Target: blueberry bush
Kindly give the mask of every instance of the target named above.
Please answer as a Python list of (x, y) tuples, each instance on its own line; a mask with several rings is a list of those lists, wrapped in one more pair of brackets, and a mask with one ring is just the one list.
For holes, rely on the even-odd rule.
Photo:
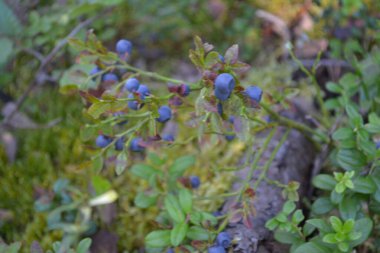
[[(14, 20), (14, 35), (9, 29), (3, 42), (20, 50), (6, 55), (2, 63), (11, 57), (21, 57), (15, 68), (24, 70), (25, 53), (35, 56), (31, 64), (47, 83), (59, 80), (60, 95), (49, 91), (31, 100), (29, 111), (37, 119), (45, 119), (39, 108), (56, 107), (52, 114), (62, 116), (63, 124), (47, 129), (45, 133), (18, 133), (24, 140), (22, 153), (30, 153), (23, 160), (6, 167), (5, 159), (0, 161), (4, 203), (0, 208), (0, 252), (78, 252), (204, 252), (215, 253), (232, 252), (241, 239), (228, 231), (230, 222), (239, 216), (246, 227), (252, 229), (251, 219), (258, 214), (253, 203), (264, 182), (281, 189), (284, 203), (281, 211), (265, 222), (265, 228), (272, 232), (275, 240), (288, 246), (288, 252), (303, 253), (376, 252), (380, 250), (378, 229), (380, 208), (380, 71), (379, 30), (378, 3), (370, 1), (342, 1), (338, 4), (305, 3), (289, 26), (294, 28), (305, 12), (313, 13), (315, 8), (325, 8), (320, 20), (329, 40), (329, 53), (318, 51), (310, 67), (296, 49), (305, 41), (282, 40), (281, 57), (288, 57), (289, 61), (274, 59), (280, 55), (275, 51), (265, 66), (252, 67), (245, 62), (253, 52), (260, 52), (255, 31), (244, 27), (250, 23), (249, 12), (266, 6), (267, 2), (237, 4), (233, 1), (186, 1), (171, 4), (165, 1), (136, 9), (137, 1), (69, 4), (63, 9), (53, 4), (51, 15), (41, 17), (37, 11), (31, 14), (28, 30)], [(311, 142), (318, 154), (310, 177), (309, 196), (300, 195), (299, 188), (308, 183), (291, 181), (287, 184), (269, 178), (267, 174), (293, 130), (299, 132)], [(54, 44), (44, 32), (58, 25), (53, 15), (63, 14), (61, 22), (67, 24), (95, 15), (94, 29), (83, 30), (79, 35), (64, 38), (70, 46), (65, 55), (75, 57), (75, 61), (62, 60), (60, 69), (52, 70), (42, 57), (44, 52), (55, 52)], [(172, 55), (159, 56), (159, 61), (175, 69), (168, 71), (166, 67), (144, 65), (144, 58), (151, 57), (147, 36), (166, 50), (177, 43), (181, 43), (181, 51), (194, 37), (188, 60), (198, 72), (186, 80), (176, 73), (181, 68), (170, 62)], [(132, 23), (152, 13), (166, 21), (156, 26), (149, 20), (139, 26), (141, 37), (131, 32), (131, 37), (124, 38), (114, 26)], [(296, 120), (279, 111), (291, 111), (299, 98), (313, 100), (316, 110), (308, 113), (309, 122)], [(321, 83), (319, 68), (330, 62), (344, 62), (349, 69), (338, 77)], [(99, 22), (99, 11), (105, 9), (104, 13), (126, 11), (132, 19), (118, 20), (115, 14), (107, 23)], [(35, 192), (34, 197), (20, 196), (20, 210), (10, 213), (4, 208), (15, 207), (19, 194), (13, 190), (16, 184), (22, 185), (28, 193)], [(276, 27), (264, 23), (260, 28), (265, 36), (278, 32)], [(30, 75), (18, 76), (14, 73), (1, 76), (7, 83), (17, 78), (28, 80)], [(240, 182), (235, 173), (249, 167), (246, 178)], [(302, 78), (297, 84), (288, 76), (300, 70)], [(226, 210), (222, 204), (231, 199), (240, 204)], [(204, 40), (218, 41), (224, 31), (227, 35), (224, 41), (214, 46)], [(201, 11), (208, 8), (216, 13), (213, 21)], [(26, 48), (35, 42), (41, 54)], [(172, 29), (176, 20), (181, 20), (181, 30)], [(282, 136), (275, 142), (275, 132), (284, 128)], [(53, 31), (55, 37), (67, 32), (62, 28)], [(237, 44), (228, 47), (225, 43), (235, 40), (242, 46), (242, 51)], [(12, 86), (6, 86), (6, 92), (18, 94)], [(272, 6), (268, 9), (279, 16), (279, 11)], [(119, 36), (120, 40), (110, 43), (108, 39)], [(277, 142), (273, 150), (268, 149), (269, 143)], [(23, 43), (13, 39), (22, 34)], [(1, 131), (9, 131), (7, 126), (0, 126)], [(289, 30), (294, 38), (298, 30)], [(254, 174), (258, 175), (254, 183), (250, 182)], [(65, 19), (64, 14), (68, 9), (71, 14)], [(180, 12), (188, 3), (192, 7)], [(1, 150), (0, 157), (6, 157), (5, 151)], [(19, 33), (24, 28), (29, 34)], [(232, 186), (238, 180), (239, 188)], [(258, 142), (260, 147), (251, 149)]]

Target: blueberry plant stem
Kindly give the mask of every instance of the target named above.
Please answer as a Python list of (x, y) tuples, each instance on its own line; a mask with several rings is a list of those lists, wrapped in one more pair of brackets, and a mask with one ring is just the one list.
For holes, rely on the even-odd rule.
[[(314, 87), (316, 91), (316, 95), (317, 101), (319, 105), (322, 112), (323, 119), (322, 122), (326, 126), (328, 126), (328, 119), (329, 115), (327, 110), (324, 104), (322, 93), (321, 89), (316, 79), (315, 75), (308, 70), (299, 59), (295, 56), (293, 51), (291, 50), (289, 50), (289, 52), (292, 58), (303, 72), (311, 79), (311, 82)], [(313, 70), (314, 69), (317, 67), (313, 66)]]
[[(155, 73), (156, 72), (151, 72), (143, 70), (140, 69), (129, 65), (125, 63), (122, 63), (124, 64), (120, 67), (127, 70), (133, 71), (140, 75), (148, 77), (162, 81), (177, 84), (183, 84), (187, 83), (185, 81), (171, 78)], [(201, 88), (198, 84), (190, 83), (191, 90), (197, 90)]]
[(280, 141), (275, 148), (271, 154), (270, 158), (269, 158), (264, 167), (262, 170), (262, 171), (254, 185), (253, 188), (256, 191), (261, 181), (266, 178), (266, 175), (269, 168), (277, 154), (280, 148), (284, 143), (285, 142), (290, 131), (290, 129), (287, 129), (285, 133), (282, 137)]
[(328, 136), (313, 129), (304, 124), (296, 122), (280, 115), (274, 111), (267, 105), (264, 103), (260, 103), (260, 106), (266, 111), (276, 120), (280, 123), (278, 124), (291, 128), (296, 129), (303, 133), (304, 134), (310, 133), (315, 135), (319, 137), (323, 142), (327, 143), (331, 142)]

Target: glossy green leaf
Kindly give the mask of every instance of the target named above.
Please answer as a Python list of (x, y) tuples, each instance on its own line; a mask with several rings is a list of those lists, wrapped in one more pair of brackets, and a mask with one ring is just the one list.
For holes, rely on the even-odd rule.
[(334, 206), (330, 200), (330, 198), (326, 197), (320, 197), (322, 198), (318, 198), (312, 205), (312, 211), (316, 214), (323, 214), (327, 213), (333, 209), (334, 207)]
[(145, 164), (134, 164), (130, 170), (133, 175), (143, 179), (148, 180), (154, 175), (161, 173), (161, 172), (150, 166)]
[(192, 210), (192, 196), (191, 192), (187, 189), (180, 189), (179, 194), (179, 201), (183, 211), (186, 213), (190, 213)]
[(366, 194), (370, 194), (375, 193), (376, 189), (377, 189), (376, 185), (372, 179), (370, 178), (372, 177), (365, 177), (359, 176), (361, 177), (356, 178), (353, 180), (354, 186), (353, 191)]
[(320, 189), (327, 190), (333, 190), (335, 186), (336, 182), (334, 178), (330, 175), (324, 174), (319, 174), (313, 178), (312, 182), (314, 186)]
[(141, 208), (147, 208), (151, 206), (155, 205), (157, 200), (158, 194), (154, 194), (150, 195), (146, 194), (143, 192), (139, 192), (136, 196), (134, 200), (135, 205)]
[(76, 253), (86, 253), (88, 252), (92, 242), (92, 239), (88, 238), (85, 238), (80, 241), (76, 250)]
[(182, 176), (183, 174), (186, 170), (187, 169), (194, 165), (195, 161), (195, 157), (190, 155), (188, 156), (184, 156), (177, 159), (174, 162), (170, 167), (169, 170), (170, 175), (176, 177)]

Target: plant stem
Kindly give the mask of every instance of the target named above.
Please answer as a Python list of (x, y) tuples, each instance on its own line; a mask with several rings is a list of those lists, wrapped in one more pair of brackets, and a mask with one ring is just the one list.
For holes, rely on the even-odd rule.
[(315, 89), (317, 94), (316, 95), (317, 101), (321, 109), (323, 117), (323, 123), (327, 125), (325, 126), (328, 126), (328, 122), (327, 120), (329, 116), (328, 112), (324, 104), (323, 98), (322, 94), (321, 89), (315, 77), (303, 64), (294, 54), (295, 53), (291, 50), (289, 50), (289, 52), (292, 58), (297, 64), (302, 71), (310, 78)]
[(282, 137), (280, 141), (275, 148), (271, 154), (270, 158), (269, 158), (264, 167), (262, 170), (262, 171), (254, 185), (253, 188), (256, 192), (256, 190), (262, 180), (265, 179), (266, 175), (267, 172), (274, 159), (278, 152), (280, 148), (284, 143), (285, 142), (290, 131), (290, 129), (287, 129), (285, 133)]
[(260, 106), (266, 111), (275, 119), (279, 122), (279, 124), (287, 127), (296, 129), (305, 134), (307, 133), (311, 133), (317, 136), (322, 139), (325, 143), (329, 143), (330, 141), (329, 137), (324, 134), (317, 131), (311, 128), (306, 125), (289, 119), (280, 115), (274, 111), (267, 105), (263, 103), (260, 103)]
[[(143, 70), (131, 66), (125, 63), (123, 63), (122, 68), (125, 69), (133, 71), (143, 76), (149, 77), (155, 79), (166, 82), (177, 84), (184, 84), (188, 82), (185, 82), (185, 81), (167, 77), (156, 73)], [(201, 88), (202, 87), (198, 84), (191, 83), (190, 86), (191, 90), (197, 90)]]

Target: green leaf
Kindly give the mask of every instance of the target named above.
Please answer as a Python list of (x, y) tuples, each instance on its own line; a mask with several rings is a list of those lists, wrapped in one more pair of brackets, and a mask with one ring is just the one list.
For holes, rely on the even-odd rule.
[(192, 210), (192, 196), (191, 192), (187, 189), (180, 189), (179, 194), (179, 201), (183, 211), (186, 213), (190, 213)]
[(193, 224), (197, 225), (201, 225), (200, 224), (202, 220), (202, 213), (200, 212), (193, 211), (190, 215), (190, 220)]
[(315, 227), (323, 233), (326, 233), (331, 231), (331, 229), (327, 222), (321, 219), (310, 219), (306, 221), (306, 223), (311, 225)]
[(353, 196), (348, 195), (344, 197), (344, 198), (339, 204), (339, 211), (341, 215), (341, 217), (345, 220), (351, 219), (355, 219), (358, 211), (359, 211), (360, 207), (360, 203), (357, 198)]
[(103, 165), (103, 157), (100, 155), (98, 155), (92, 158), (92, 167), (94, 172), (96, 173), (100, 173), (101, 169), (102, 171)]
[(332, 138), (335, 140), (343, 140), (350, 139), (354, 137), (354, 133), (352, 129), (347, 127), (343, 127), (338, 129), (333, 133)]
[(296, 211), (295, 211), (292, 217), (292, 222), (297, 224), (301, 222), (305, 218), (302, 212), (302, 210), (298, 210)]
[(346, 252), (347, 252), (349, 248), (349, 244), (344, 242), (340, 242), (338, 245), (338, 247), (341, 251)]
[(219, 62), (219, 54), (217, 52), (213, 51), (209, 53), (208, 53), (205, 60), (205, 64), (207, 68), (210, 68)]
[(294, 202), (292, 201), (287, 201), (284, 205), (282, 209), (283, 212), (288, 215), (295, 210), (296, 206)]
[(375, 193), (376, 189), (376, 185), (373, 180), (369, 177), (365, 177), (359, 176), (361, 177), (358, 177), (353, 180), (354, 186), (353, 191), (366, 194), (370, 194)]
[(149, 152), (147, 156), (148, 156), (149, 161), (150, 161), (156, 166), (163, 166), (161, 165), (165, 164), (165, 159), (160, 158), (156, 153)]
[(333, 204), (339, 204), (343, 199), (343, 194), (341, 194), (334, 190), (335, 191), (331, 191), (330, 198), (330, 199)]
[(338, 93), (338, 94), (341, 93), (343, 90), (343, 88), (339, 85), (335, 83), (328, 81), (330, 82), (327, 82), (326, 86), (327, 90), (331, 91), (329, 92)]
[(173, 246), (177, 246), (180, 245), (180, 244), (186, 236), (188, 229), (188, 225), (185, 221), (175, 225), (171, 232), (171, 243)]
[(86, 253), (88, 252), (91, 245), (92, 241), (90, 238), (86, 238), (82, 240), (81, 240), (78, 245), (76, 252), (77, 253)]
[(148, 195), (143, 192), (139, 192), (136, 196), (134, 200), (135, 205), (141, 208), (147, 208), (153, 205), (155, 205), (157, 200), (158, 194), (156, 194)]
[(211, 236), (209, 232), (205, 229), (201, 227), (197, 226), (193, 226), (189, 228), (187, 233), (186, 235), (189, 239), (194, 240), (207, 241), (209, 240)]
[(128, 159), (126, 152), (120, 152), (117, 157), (116, 159), (116, 163), (115, 170), (117, 176), (121, 175), (125, 170), (127, 166), (127, 157)]
[(153, 175), (160, 174), (161, 172), (150, 166), (145, 164), (134, 164), (130, 170), (133, 175), (146, 180), (148, 181)]
[(161, 248), (169, 246), (171, 243), (171, 230), (159, 230), (151, 232), (145, 237), (145, 244), (147, 247), (156, 248)]
[(0, 46), (2, 50), (0, 52), (0, 67), (7, 63), (7, 62), (9, 58), (12, 54), (13, 50), (13, 43), (10, 39), (6, 38), (0, 38)]
[[(0, 1), (0, 35), (16, 36), (17, 35), (22, 31), (22, 27), (20, 22), (16, 15), (15, 16), (11, 8), (9, 8), (5, 1)], [(1, 49), (4, 50), (4, 48)]]
[(331, 252), (328, 248), (316, 242), (310, 242), (303, 244), (296, 249), (293, 253), (324, 253)]
[(326, 235), (323, 237), (323, 242), (329, 243), (332, 244), (336, 244), (338, 242), (336, 238), (336, 234), (335, 233), (331, 233)]
[(331, 203), (330, 198), (326, 197), (320, 197), (322, 198), (318, 198), (312, 205), (312, 211), (316, 214), (323, 214), (327, 213), (333, 209), (334, 207), (335, 206)]
[(275, 218), (271, 218), (273, 219), (268, 220), (265, 225), (266, 228), (272, 231), (279, 225), (279, 223)]
[(177, 159), (174, 162), (170, 167), (169, 170), (170, 175), (173, 177), (178, 177), (182, 176), (186, 169), (187, 169), (194, 165), (195, 161), (195, 157), (191, 155), (187, 156), (184, 156)]
[(331, 99), (327, 99), (324, 104), (325, 104), (326, 109), (331, 110), (337, 109), (341, 106), (338, 99), (334, 98), (329, 98)]
[(274, 234), (274, 238), (278, 241), (285, 244), (293, 244), (299, 242), (301, 239), (298, 234), (281, 230), (276, 230)]
[(100, 175), (95, 175), (93, 176), (92, 177), (92, 185), (94, 188), (96, 195), (99, 195), (106, 192), (111, 189), (111, 183), (105, 178)]
[(333, 228), (336, 232), (340, 232), (342, 229), (343, 224), (341, 220), (337, 217), (335, 216), (331, 216), (330, 219), (329, 218), (331, 224)]
[(325, 174), (321, 174), (316, 176), (315, 176), (312, 181), (313, 185), (318, 188), (320, 189), (327, 190), (333, 190), (335, 186), (336, 182), (334, 178), (330, 175)]
[(355, 221), (355, 226), (354, 231), (359, 232), (361, 232), (361, 234), (360, 238), (356, 240), (351, 243), (351, 246), (354, 247), (361, 244), (368, 239), (369, 236), (372, 230), (373, 224), (372, 220), (368, 218), (363, 218)]
[(168, 212), (170, 216), (175, 222), (180, 223), (184, 221), (185, 220), (185, 216), (176, 197), (174, 195), (170, 194), (166, 196), (164, 203), (165, 203), (165, 207)]
[(342, 232), (347, 233), (351, 232), (354, 227), (354, 225), (355, 223), (353, 219), (349, 219), (344, 223), (343, 227)]
[(337, 160), (340, 166), (341, 166), (346, 170), (355, 170), (360, 169), (367, 164), (366, 157), (363, 153), (357, 150), (353, 149), (341, 149), (340, 151), (339, 149), (337, 156)]
[(345, 108), (348, 116), (350, 120), (350, 121), (354, 126), (355, 127), (359, 127), (363, 125), (363, 121), (362, 117), (356, 108), (351, 104), (347, 104)]
[(316, 227), (308, 223), (305, 223), (303, 227), (303, 233), (306, 237), (310, 235), (315, 231)]

